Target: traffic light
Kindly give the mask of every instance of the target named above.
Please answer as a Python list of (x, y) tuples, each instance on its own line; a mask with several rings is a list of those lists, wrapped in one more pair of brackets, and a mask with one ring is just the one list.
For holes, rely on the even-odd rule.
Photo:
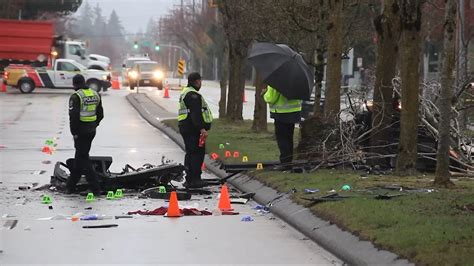
[(138, 42), (136, 41), (134, 41), (134, 46), (133, 44), (134, 49), (138, 49)]
[(158, 42), (155, 44), (155, 51), (159, 51), (160, 50), (160, 46)]

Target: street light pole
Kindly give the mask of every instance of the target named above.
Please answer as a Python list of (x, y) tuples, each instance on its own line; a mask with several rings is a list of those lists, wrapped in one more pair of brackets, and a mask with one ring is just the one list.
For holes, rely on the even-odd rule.
[(191, 55), (190, 51), (183, 47), (178, 45), (174, 45), (170, 43), (170, 44), (166, 45), (168, 44), (159, 45), (163, 47), (174, 48), (180, 49), (185, 55), (187, 60), (189, 61), (191, 59)]

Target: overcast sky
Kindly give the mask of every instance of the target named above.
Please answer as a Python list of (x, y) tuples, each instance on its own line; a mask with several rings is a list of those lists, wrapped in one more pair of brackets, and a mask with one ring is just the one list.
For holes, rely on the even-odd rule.
[(113, 9), (116, 11), (126, 31), (130, 33), (137, 32), (139, 29), (146, 30), (146, 26), (150, 18), (152, 17), (156, 19), (168, 13), (168, 10), (175, 5), (181, 4), (181, 0), (84, 0), (82, 5), (76, 13), (80, 15), (81, 9), (87, 1), (91, 7), (95, 7), (98, 3), (102, 10), (102, 14), (108, 19)]

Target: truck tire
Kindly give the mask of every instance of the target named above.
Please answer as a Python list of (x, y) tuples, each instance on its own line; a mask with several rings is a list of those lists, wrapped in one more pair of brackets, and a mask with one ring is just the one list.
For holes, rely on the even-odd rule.
[(88, 88), (90, 88), (95, 91), (98, 92), (100, 92), (102, 88), (101, 84), (98, 80), (94, 79), (89, 79), (86, 84), (87, 84)]
[(158, 83), (157, 86), (158, 90), (162, 90), (163, 88), (163, 82), (162, 81)]
[(23, 78), (18, 81), (18, 86), (19, 90), (23, 93), (30, 93), (35, 89), (35, 85), (33, 81), (29, 78)]

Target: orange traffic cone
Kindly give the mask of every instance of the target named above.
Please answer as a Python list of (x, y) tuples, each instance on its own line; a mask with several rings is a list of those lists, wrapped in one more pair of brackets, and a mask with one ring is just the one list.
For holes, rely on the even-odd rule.
[(177, 196), (176, 191), (172, 191), (170, 195), (169, 204), (167, 212), (165, 215), (165, 217), (181, 217), (182, 215), (179, 208)]
[(120, 82), (118, 76), (114, 75), (113, 74), (112, 81), (112, 89), (116, 89), (116, 90), (120, 89)]
[(169, 87), (167, 84), (164, 89), (164, 94), (163, 98), (170, 98), (169, 93)]
[(218, 205), (218, 208), (222, 211), (232, 211), (234, 210), (231, 205), (227, 186), (224, 184), (221, 189), (220, 197)]

